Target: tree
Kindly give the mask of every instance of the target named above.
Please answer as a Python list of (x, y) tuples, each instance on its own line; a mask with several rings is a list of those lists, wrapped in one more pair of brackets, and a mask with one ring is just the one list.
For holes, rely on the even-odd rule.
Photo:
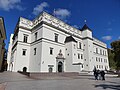
[(114, 59), (115, 54), (113, 52), (111, 49), (108, 49), (108, 58), (111, 71), (112, 70), (116, 69), (116, 63)]
[(120, 70), (120, 40), (116, 41), (114, 41), (111, 43), (111, 47), (113, 51), (114, 55), (114, 59), (116, 63), (116, 69), (119, 70)]

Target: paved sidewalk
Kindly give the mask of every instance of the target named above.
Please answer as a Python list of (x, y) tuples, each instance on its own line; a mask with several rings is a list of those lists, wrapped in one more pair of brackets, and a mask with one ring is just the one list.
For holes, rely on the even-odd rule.
[(93, 76), (83, 76), (67, 77), (60, 77), (48, 79), (44, 78), (41, 80), (39, 80), (31, 79), (25, 76), (18, 73), (6, 72), (2, 73), (0, 73), (0, 83), (2, 84), (6, 83), (6, 85), (5, 90), (120, 90), (120, 78), (106, 78), (106, 81), (95, 81)]

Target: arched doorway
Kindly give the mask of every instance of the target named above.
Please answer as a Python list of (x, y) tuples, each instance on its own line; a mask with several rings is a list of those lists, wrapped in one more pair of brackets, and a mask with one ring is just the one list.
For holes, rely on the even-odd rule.
[(63, 64), (60, 60), (60, 62), (58, 62), (58, 72), (63, 72)]

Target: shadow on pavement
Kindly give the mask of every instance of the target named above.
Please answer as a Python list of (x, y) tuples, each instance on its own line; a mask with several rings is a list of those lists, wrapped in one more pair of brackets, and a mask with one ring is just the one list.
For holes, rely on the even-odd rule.
[(120, 90), (120, 85), (107, 84), (98, 84), (100, 85), (95, 85), (96, 89), (98, 87), (100, 87), (104, 89), (111, 89), (116, 90)]

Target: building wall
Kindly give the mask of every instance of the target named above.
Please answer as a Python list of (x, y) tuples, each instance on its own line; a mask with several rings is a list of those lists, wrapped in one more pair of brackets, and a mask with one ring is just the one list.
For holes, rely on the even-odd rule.
[[(105, 69), (109, 70), (109, 63), (108, 58), (107, 49), (94, 44), (94, 59), (96, 68), (100, 70), (105, 70)], [(96, 51), (96, 47), (98, 50), (98, 54)], [(100, 49), (102, 52), (102, 53), (100, 53)], [(104, 51), (104, 55), (103, 52), (103, 50)], [(106, 53), (105, 54), (105, 52), (106, 52)]]
[(9, 72), (10, 69), (11, 57), (12, 50), (11, 52), (12, 48), (12, 44), (13, 40), (12, 41), (13, 35), (12, 33), (10, 36), (10, 40), (8, 48), (7, 58), (8, 68), (7, 68)]
[[(27, 30), (20, 28), (19, 27), (19, 31), (16, 42), (17, 42), (16, 49), (14, 52), (13, 59), (14, 62), (13, 63), (14, 67), (13, 65), (13, 71), (17, 72), (18, 71), (23, 71), (23, 67), (27, 67), (27, 71), (29, 71), (29, 67), (30, 55), (30, 48), (31, 36), (31, 32)], [(28, 36), (27, 43), (23, 42), (24, 35), (27, 35)], [(23, 55), (23, 50), (26, 50), (26, 55)]]
[[(49, 72), (50, 65), (51, 67), (52, 65), (53, 72), (57, 72), (58, 68), (58, 61), (61, 61), (62, 61), (64, 65), (64, 70), (62, 71), (69, 72), (78, 72), (82, 70), (89, 71), (93, 71), (94, 67), (98, 67), (98, 69), (105, 69), (109, 69), (109, 65), (108, 61), (107, 52), (106, 53), (106, 55), (100, 55), (95, 53), (96, 49), (96, 48), (104, 50), (104, 51), (107, 51), (107, 45), (102, 42), (92, 37), (92, 31), (88, 29), (81, 31), (74, 28), (68, 25), (61, 21), (59, 21), (59, 24), (56, 24), (58, 19), (55, 19), (57, 18), (47, 15), (46, 13), (45, 17), (43, 12), (43, 15), (38, 18), (40, 19), (38, 22), (36, 18), (33, 22), (32, 22), (23, 18), (20, 18), (20, 22), (19, 27), (18, 35), (16, 39), (17, 43), (17, 45), (16, 46), (14, 42), (13, 44), (14, 50), (13, 50), (14, 62), (13, 71), (15, 71), (15, 72), (19, 70), (22, 71), (23, 67), (27, 67), (27, 70), (31, 72)], [(78, 42), (72, 42), (65, 43), (65, 41), (66, 37), (71, 36)], [(28, 37), (28, 41), (27, 43), (23, 42), (24, 35), (27, 35)], [(60, 52), (62, 52), (63, 58), (63, 60), (60, 59), (58, 60), (58, 56)], [(103, 60), (103, 62), (100, 62), (96, 61), (96, 57), (104, 59)], [(22, 55), (23, 51), (24, 48), (26, 51), (26, 56), (24, 56)], [(55, 35), (57, 34), (58, 36), (58, 40), (56, 43), (55, 39)], [(51, 47), (53, 52), (51, 56), (50, 51)], [(35, 41), (35, 33), (37, 33), (37, 38)], [(49, 20), (49, 19), (53, 18), (53, 21)], [(44, 23), (39, 23), (42, 21), (44, 21)], [(36, 49), (36, 55), (35, 52), (35, 47)], [(81, 49), (80, 46), (80, 42), (81, 44)], [(34, 26), (34, 28), (31, 27)], [(79, 53), (79, 58), (78, 56)], [(105, 58), (105, 62), (104, 60)], [(103, 64), (103, 68), (102, 67)]]
[[(56, 62), (57, 59), (56, 58), (59, 53), (60, 50), (62, 50), (62, 53), (64, 57), (65, 55), (65, 50), (64, 45), (61, 45), (54, 43), (49, 42), (51, 41), (43, 40), (42, 45), (42, 52), (41, 65), (41, 72), (48, 72), (48, 67), (49, 69), (48, 65), (53, 65), (53, 72), (54, 72), (58, 71), (56, 69), (57, 65), (56, 67), (57, 63), (56, 65), (57, 60)], [(50, 48), (53, 48), (53, 54), (50, 54)]]
[[(0, 69), (1, 71), (2, 61), (2, 56), (3, 58), (2, 53), (2, 43), (1, 43), (0, 43)], [(1, 39), (0, 41), (1, 42), (3, 41)]]
[[(30, 52), (31, 50), (30, 54), (29, 58), (30, 56), (29, 68), (31, 69), (28, 69), (32, 72), (40, 72), (41, 68), (41, 59), (42, 45), (42, 41), (41, 40), (37, 42), (35, 42), (35, 43), (31, 45)], [(35, 52), (34, 53), (34, 48), (36, 48), (36, 55), (34, 54)]]
[(6, 33), (4, 24), (4, 20), (1, 16), (0, 19), (0, 72), (2, 68), (2, 66), (3, 58), (5, 50), (5, 45), (4, 41), (6, 38)]

